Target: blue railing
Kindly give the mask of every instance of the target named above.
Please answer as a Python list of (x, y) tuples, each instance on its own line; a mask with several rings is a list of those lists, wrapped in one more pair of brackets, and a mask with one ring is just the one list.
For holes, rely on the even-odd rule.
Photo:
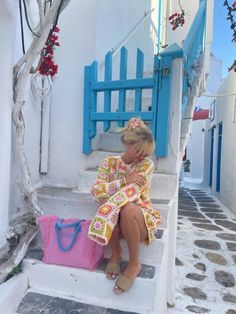
[(157, 127), (156, 140), (159, 146), (159, 147), (157, 156), (164, 157), (168, 155), (169, 120), (171, 86), (172, 65), (174, 58), (183, 58), (183, 81), (182, 104), (182, 114), (184, 113), (191, 88), (195, 75), (199, 65), (199, 60), (204, 48), (204, 36), (206, 20), (206, 0), (201, 0), (200, 3), (199, 8), (189, 31), (182, 48), (176, 44), (173, 44), (160, 54), (160, 61), (159, 65), (156, 69), (160, 74), (160, 84), (158, 100)]
[[(98, 63), (93, 61), (92, 65), (85, 67), (84, 94), (84, 124), (83, 147), (83, 153), (88, 154), (92, 151), (92, 139), (97, 135), (97, 122), (103, 122), (103, 131), (105, 132), (109, 131), (112, 121), (117, 123), (117, 126), (122, 127), (131, 117), (138, 116), (145, 121), (148, 121), (155, 138), (156, 130), (157, 104), (158, 73), (157, 72), (150, 78), (143, 78), (144, 62), (144, 53), (139, 49), (137, 49), (136, 70), (136, 77), (132, 79), (127, 79), (127, 61), (128, 51), (124, 46), (120, 53), (120, 63), (119, 80), (112, 80), (112, 52), (108, 52), (105, 57), (105, 70), (104, 81), (97, 81)], [(152, 101), (150, 111), (144, 111), (142, 107), (142, 92), (144, 89), (148, 89), (152, 91)], [(128, 90), (134, 90), (135, 94), (133, 106), (133, 111), (126, 112), (126, 94)], [(98, 93), (104, 93), (104, 104), (102, 113), (97, 111), (97, 97)], [(117, 110), (112, 108), (112, 91), (118, 91), (119, 93)]]
[(204, 35), (205, 31), (206, 19), (206, 0), (201, 0), (200, 3), (199, 8), (190, 29), (185, 41), (183, 45), (183, 53), (185, 58), (184, 67), (183, 95), (183, 103), (182, 112), (184, 112), (186, 106), (188, 93), (191, 88), (194, 77), (199, 66), (200, 66), (199, 61), (200, 56), (204, 49), (204, 40), (205, 36)]

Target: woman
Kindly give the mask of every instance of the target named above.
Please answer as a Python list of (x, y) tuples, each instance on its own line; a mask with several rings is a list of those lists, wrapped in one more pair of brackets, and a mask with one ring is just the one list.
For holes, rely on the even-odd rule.
[[(99, 167), (97, 177), (92, 189), (92, 193), (101, 204), (96, 214), (91, 223), (89, 231), (89, 238), (103, 245), (111, 244), (112, 253), (105, 270), (108, 279), (117, 279), (113, 292), (120, 294), (129, 289), (142, 269), (139, 260), (139, 246), (140, 242), (144, 242), (149, 245), (155, 238), (155, 233), (157, 228), (161, 221), (159, 213), (153, 209), (150, 199), (150, 193), (151, 179), (153, 171), (153, 163), (148, 157), (154, 152), (154, 141), (150, 129), (145, 125), (143, 121), (137, 118), (132, 118), (122, 130), (122, 134), (121, 139), (126, 149), (122, 155), (108, 157), (103, 160)], [(124, 273), (120, 275), (121, 248), (120, 243), (121, 238), (125, 239), (127, 243), (129, 252), (129, 261)]]

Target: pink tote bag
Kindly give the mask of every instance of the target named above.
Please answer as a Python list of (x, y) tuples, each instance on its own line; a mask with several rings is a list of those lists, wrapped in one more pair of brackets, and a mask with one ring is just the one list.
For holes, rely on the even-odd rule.
[(102, 261), (104, 257), (104, 247), (87, 238), (90, 222), (89, 220), (69, 219), (61, 219), (56, 216), (42, 216), (37, 218), (37, 222), (39, 226), (43, 244), (44, 255), (43, 260), (44, 263), (61, 265), (84, 268), (91, 270), (95, 269)]

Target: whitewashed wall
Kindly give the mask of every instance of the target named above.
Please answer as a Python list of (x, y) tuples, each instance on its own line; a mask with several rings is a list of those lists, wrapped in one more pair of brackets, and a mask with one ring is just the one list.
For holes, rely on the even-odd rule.
[[(216, 116), (216, 120), (213, 122), (216, 124), (215, 141), (214, 145), (215, 147), (214, 156), (215, 164), (213, 168), (213, 179), (212, 190), (215, 195), (229, 208), (236, 212), (236, 162), (235, 158), (236, 152), (236, 95), (233, 96), (217, 97), (216, 108), (217, 115)], [(216, 166), (217, 150), (216, 150), (218, 142), (217, 140), (218, 134), (218, 125), (221, 121), (223, 126), (222, 144), (221, 167), (221, 180), (220, 191), (218, 194), (216, 191)], [(218, 91), (218, 94), (229, 94), (233, 93), (236, 94), (236, 78), (235, 74), (232, 70), (231, 72), (224, 81)]]
[[(51, 118), (49, 158), (49, 168), (48, 173), (44, 178), (44, 184), (64, 186), (78, 186), (80, 171), (85, 168), (87, 157), (82, 154), (83, 118), (84, 66), (90, 64), (95, 60), (100, 61), (104, 60), (105, 53), (116, 46), (121, 43), (145, 13), (151, 9), (151, 1), (142, 0), (138, 2), (133, 0), (126, 1), (124, 0), (118, 2), (114, 0), (108, 2), (100, 0), (90, 2), (84, 1), (72, 1), (60, 17), (59, 26), (61, 30), (59, 34), (61, 46), (56, 49), (56, 61), (59, 65), (59, 71), (54, 84), (51, 109)], [(149, 60), (153, 58), (153, 44), (150, 38), (147, 37), (149, 31), (148, 22), (145, 22), (134, 37), (126, 43), (127, 48), (133, 47), (129, 53), (129, 61), (134, 63), (132, 53), (138, 47), (149, 53)], [(114, 70), (114, 79), (118, 76), (116, 68)], [(99, 79), (103, 79), (103, 74), (101, 74)], [(119, 59), (117, 55), (115, 61)]]
[[(30, 76), (25, 91), (25, 96), (24, 94), (25, 104), (23, 110), (25, 125), (25, 135), (24, 139), (26, 155), (29, 165), (31, 175), (34, 185), (39, 184), (40, 180), (39, 169), (40, 136), (41, 120), (40, 104), (32, 102), (32, 99), (30, 91)], [(29, 204), (24, 198), (24, 192), (22, 184), (22, 175), (19, 160), (16, 156), (15, 147), (16, 138), (15, 137), (15, 127), (12, 123), (12, 136), (11, 143), (12, 141), (11, 154), (11, 171), (10, 190), (9, 211), (9, 215), (11, 219), (19, 215), (26, 213), (29, 209)], [(13, 3), (12, 12), (15, 12), (14, 21), (12, 21), (12, 34), (14, 34), (13, 48), (11, 49), (12, 57), (12, 63), (9, 72), (12, 81), (12, 75), (13, 65), (16, 64), (23, 54), (21, 35), (20, 18), (19, 7)], [(32, 28), (37, 24), (37, 6), (35, 2), (31, 2), (31, 5), (28, 9), (29, 20)], [(33, 36), (24, 22), (24, 36), (25, 52), (27, 50), (32, 41)]]
[[(193, 121), (191, 135), (192, 133), (191, 140), (191, 146), (192, 144), (190, 163), (191, 161), (190, 169), (190, 173), (192, 178), (198, 179), (202, 179), (203, 177), (204, 154), (204, 145), (205, 125), (205, 121), (203, 120), (196, 120), (198, 121)], [(197, 133), (197, 136), (194, 136), (195, 133)]]
[(8, 227), (8, 223), (9, 219), (8, 215), (10, 184), (10, 164), (11, 156), (10, 158), (11, 150), (11, 123), (12, 101), (12, 70), (13, 62), (14, 40), (15, 31), (14, 33), (15, 18), (14, 1), (1, 1), (0, 18), (0, 40), (1, 44), (0, 55), (0, 69), (1, 67), (0, 76), (0, 105), (1, 109), (0, 122), (0, 248), (3, 243), (4, 239), (1, 237)]
[[(209, 173), (210, 169), (209, 158), (210, 151), (209, 147), (210, 139), (210, 124), (209, 120), (195, 120), (192, 124), (191, 136), (187, 148), (187, 157), (190, 161), (191, 165), (190, 178), (194, 183), (194, 181), (203, 186), (207, 186), (209, 182)], [(207, 79), (205, 95), (216, 95), (217, 90), (222, 82), (222, 61), (217, 58), (211, 53), (210, 64), (210, 71), (209, 75)], [(210, 109), (210, 104), (214, 101), (215, 97), (200, 96), (197, 101), (196, 106), (205, 109)], [(189, 178), (186, 180), (189, 181)]]

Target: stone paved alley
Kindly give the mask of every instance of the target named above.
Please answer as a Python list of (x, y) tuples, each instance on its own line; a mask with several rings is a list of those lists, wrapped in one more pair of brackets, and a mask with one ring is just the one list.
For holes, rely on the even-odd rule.
[(192, 189), (181, 187), (179, 193), (178, 230), (177, 238), (176, 277), (176, 307), (168, 310), (168, 314), (199, 313), (226, 314), (236, 314), (236, 221), (236, 217), (234, 213), (226, 208), (203, 190)]

